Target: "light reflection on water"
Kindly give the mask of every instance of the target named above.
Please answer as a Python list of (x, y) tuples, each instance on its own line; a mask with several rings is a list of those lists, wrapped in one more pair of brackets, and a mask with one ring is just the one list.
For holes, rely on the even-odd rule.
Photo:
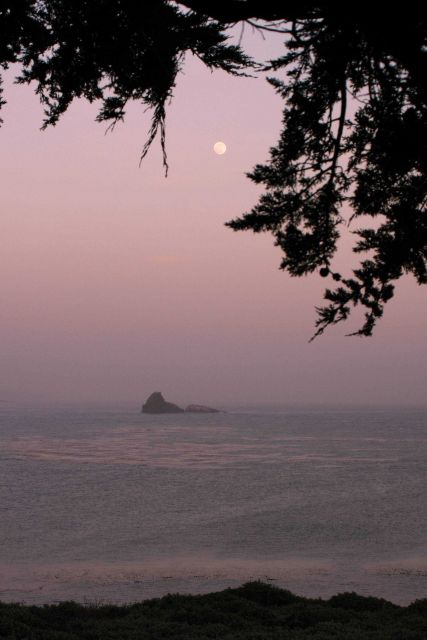
[[(141, 430), (141, 425), (134, 427), (120, 427), (115, 432), (93, 437), (68, 438), (48, 437), (37, 435), (12, 438), (4, 441), (4, 455), (14, 456), (18, 459), (58, 460), (80, 463), (86, 462), (103, 464), (143, 464), (152, 467), (164, 467), (175, 468), (188, 467), (201, 468), (205, 467), (216, 468), (223, 466), (250, 463), (298, 462), (337, 463), (363, 463), (397, 462), (398, 457), (385, 457), (364, 455), (373, 449), (369, 446), (353, 448), (348, 447), (349, 438), (333, 438), (331, 442), (344, 444), (343, 451), (335, 453), (306, 452), (307, 444), (320, 439), (307, 436), (274, 436), (265, 441), (257, 433), (251, 437), (243, 436), (236, 442), (211, 442), (213, 429), (199, 424), (192, 428), (183, 427), (178, 430), (161, 424), (155, 431), (151, 428)], [(384, 439), (367, 438), (363, 439), (358, 438), (357, 442), (375, 443), (384, 442)], [(215, 433), (217, 438), (220, 434), (225, 437), (231, 430), (221, 426)], [(180, 440), (184, 436), (190, 439), (197, 428), (197, 442)]]
[(236, 414), (148, 416), (126, 411), (38, 411), (1, 409), (0, 436), (0, 599), (39, 602), (72, 598), (122, 602), (160, 595), (169, 591), (201, 592), (236, 585), (248, 579), (266, 579), (308, 596), (324, 596), (345, 590), (355, 590), (405, 602), (427, 595), (427, 504), (425, 411), (285, 412), (281, 414)]

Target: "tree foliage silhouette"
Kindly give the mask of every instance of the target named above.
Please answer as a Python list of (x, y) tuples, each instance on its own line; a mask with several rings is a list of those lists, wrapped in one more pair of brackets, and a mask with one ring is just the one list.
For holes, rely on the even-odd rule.
[[(143, 158), (158, 131), (165, 150), (165, 105), (171, 94), (186, 51), (196, 54), (207, 66), (238, 74), (256, 66), (239, 47), (228, 44), (226, 30), (230, 25), (243, 20), (259, 29), (283, 32), (286, 54), (267, 65), (269, 70), (282, 76), (268, 80), (284, 100), (283, 129), (267, 163), (255, 167), (248, 177), (266, 188), (257, 205), (247, 215), (228, 223), (232, 229), (271, 233), (284, 254), (281, 267), (295, 277), (317, 271), (335, 284), (325, 292), (326, 304), (318, 309), (316, 336), (328, 326), (346, 320), (355, 305), (365, 308), (365, 320), (356, 334), (369, 336), (394, 292), (394, 282), (407, 272), (413, 274), (419, 284), (427, 283), (427, 179), (427, 20), (421, 9), (388, 9), (386, 14), (376, 14), (367, 3), (341, 6), (327, 2), (280, 3), (270, 0), (230, 0), (226, 4), (211, 0), (134, 2), (130, 0), (6, 0), (0, 10), (0, 65), (19, 62), (22, 69), (18, 82), (36, 82), (36, 90), (45, 106), (45, 125), (54, 124), (76, 96), (102, 102), (98, 118), (113, 125), (124, 117), (127, 101), (137, 99), (153, 110), (152, 126), (142, 153)], [(360, 255), (360, 264), (349, 277), (335, 271), (332, 264), (342, 226), (356, 221), (354, 252)], [(345, 220), (343, 210), (351, 210), (351, 221)]]
[(193, 12), (181, 11), (173, 3), (162, 0), (146, 2), (130, 0), (6, 0), (0, 7), (0, 32), (2, 36), (0, 47), (0, 66), (6, 68), (12, 62), (19, 62), (23, 70), (16, 80), (20, 83), (36, 83), (36, 90), (46, 111), (43, 128), (56, 123), (75, 98), (83, 97), (91, 102), (99, 101), (101, 105), (97, 120), (109, 122), (112, 127), (125, 116), (126, 105), (131, 100), (137, 100), (153, 111), (152, 124), (142, 154), (143, 159), (159, 130), (167, 170), (165, 147), (165, 106), (171, 95), (186, 52), (190, 51), (211, 68), (220, 68), (232, 74), (237, 73), (250, 62), (239, 48), (226, 43), (227, 37), (214, 22)]

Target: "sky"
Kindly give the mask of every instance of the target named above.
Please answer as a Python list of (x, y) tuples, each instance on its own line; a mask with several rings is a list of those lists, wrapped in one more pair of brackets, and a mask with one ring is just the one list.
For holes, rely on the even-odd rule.
[[(270, 236), (231, 231), (223, 223), (251, 209), (261, 191), (244, 174), (266, 158), (280, 131), (282, 102), (263, 78), (232, 78), (221, 72), (210, 73), (196, 59), (188, 58), (167, 114), (167, 148), (170, 170), (164, 177), (159, 142), (155, 143), (140, 168), (139, 159), (149, 125), (149, 114), (136, 104), (129, 109), (125, 122), (106, 136), (105, 125), (95, 123), (96, 107), (77, 100), (57, 126), (41, 133), (42, 109), (31, 89), (7, 83), (1, 135), (0, 292), (0, 401), (13, 403), (126, 404), (138, 407), (152, 391), (161, 390), (167, 399), (180, 404), (201, 403), (220, 407), (301, 404), (425, 404), (427, 293), (409, 277), (397, 285), (397, 297), (389, 303), (372, 339), (351, 338), (344, 335), (360, 326), (359, 316), (309, 343), (314, 330), (315, 306), (321, 304), (325, 281), (316, 275), (295, 280), (278, 269), (281, 257)], [(246, 32), (243, 42), (258, 58), (268, 58), (279, 43)], [(352, 259), (348, 233), (336, 263), (349, 272)], [(226, 142), (227, 152), (219, 157), (212, 150), (218, 140)]]

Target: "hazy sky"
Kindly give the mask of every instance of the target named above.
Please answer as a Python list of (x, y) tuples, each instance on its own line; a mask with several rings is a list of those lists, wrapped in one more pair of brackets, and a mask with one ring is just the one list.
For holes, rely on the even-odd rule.
[[(315, 321), (314, 305), (320, 304), (325, 281), (316, 276), (296, 280), (279, 271), (280, 254), (270, 236), (231, 232), (223, 223), (255, 205), (259, 191), (243, 174), (267, 157), (269, 147), (279, 139), (282, 102), (263, 79), (234, 79), (222, 73), (211, 73), (189, 58), (168, 111), (167, 140), (170, 174), (164, 177), (159, 146), (156, 142), (140, 169), (138, 163), (150, 119), (137, 104), (130, 109), (124, 125), (105, 136), (105, 126), (94, 123), (96, 107), (77, 101), (56, 127), (40, 133), (41, 108), (31, 89), (13, 86), (7, 89), (0, 160), (2, 181), (0, 311), (1, 369), (0, 400), (21, 402), (140, 403), (154, 390), (161, 390), (170, 401), (228, 405), (267, 403), (425, 403), (427, 292), (408, 278), (398, 286), (398, 297), (390, 303), (372, 339), (344, 337), (357, 323), (357, 317), (308, 345)], [(245, 34), (260, 55), (268, 55), (269, 43)], [(220, 139), (229, 147), (225, 156), (215, 155), (211, 147)], [(339, 257), (340, 265), (354, 262), (346, 248)]]

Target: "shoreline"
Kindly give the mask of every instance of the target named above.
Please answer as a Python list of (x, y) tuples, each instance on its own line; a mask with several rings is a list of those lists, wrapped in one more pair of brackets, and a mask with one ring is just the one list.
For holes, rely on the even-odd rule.
[(354, 591), (365, 597), (383, 598), (399, 606), (407, 606), (427, 593), (427, 559), (423, 557), (392, 561), (388, 560), (339, 565), (327, 559), (300, 557), (266, 558), (257, 560), (246, 558), (220, 558), (207, 556), (154, 557), (145, 561), (122, 561), (108, 562), (96, 561), (0, 564), (0, 602), (15, 602), (39, 606), (66, 601), (73, 601), (81, 603), (95, 602), (118, 606), (149, 599), (162, 597), (169, 593), (191, 594), (196, 596), (238, 587), (246, 582), (259, 581), (290, 590), (301, 597), (312, 598), (329, 598), (340, 592)]

